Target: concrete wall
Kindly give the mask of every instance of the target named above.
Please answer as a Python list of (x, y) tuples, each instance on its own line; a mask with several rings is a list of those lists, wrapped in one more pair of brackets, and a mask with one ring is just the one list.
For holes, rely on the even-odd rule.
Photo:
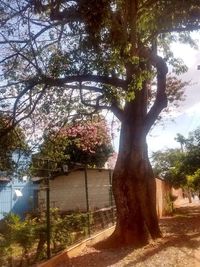
[[(57, 176), (54, 180), (50, 180), (50, 203), (51, 207), (56, 207), (63, 211), (70, 211), (75, 210), (86, 211), (87, 207), (86, 203), (86, 193), (85, 178), (85, 174), (84, 170), (78, 170), (68, 174), (67, 176)], [(88, 194), (88, 201), (90, 210), (94, 210), (104, 208), (113, 205), (113, 198), (110, 192), (110, 183), (109, 170), (100, 170), (88, 169), (87, 172)], [(162, 180), (156, 177), (156, 207), (159, 218), (168, 214), (167, 206), (168, 204), (167, 199), (172, 189), (169, 184)], [(46, 205), (45, 201), (46, 199), (45, 190), (40, 190), (38, 198), (40, 210), (45, 209)], [(181, 191), (175, 191), (174, 189), (173, 193), (174, 195), (178, 194), (181, 199)]]
[(169, 184), (162, 180), (158, 178), (156, 178), (156, 206), (158, 217), (161, 217), (167, 215), (168, 211), (167, 208), (168, 202), (167, 204), (167, 199), (169, 195), (171, 192), (171, 188)]
[[(50, 203), (51, 207), (56, 207), (63, 211), (78, 210), (85, 211), (87, 206), (86, 197), (86, 193), (85, 174), (84, 170), (78, 170), (65, 175), (56, 177), (54, 180), (50, 180)], [(91, 210), (99, 209), (110, 206), (111, 204), (110, 185), (109, 170), (100, 170), (88, 169), (87, 172), (88, 198), (89, 206)], [(41, 209), (44, 209), (46, 204), (45, 203), (46, 196), (45, 195), (45, 190), (40, 190), (38, 198), (39, 200), (39, 205)]]
[(183, 199), (183, 192), (181, 188), (176, 189), (172, 187), (166, 182), (163, 180), (159, 178), (156, 178), (156, 207), (159, 218), (160, 217), (164, 216), (169, 215), (170, 211), (169, 210), (169, 194), (170, 194), (176, 198), (176, 199), (173, 203), (174, 206), (177, 206)]

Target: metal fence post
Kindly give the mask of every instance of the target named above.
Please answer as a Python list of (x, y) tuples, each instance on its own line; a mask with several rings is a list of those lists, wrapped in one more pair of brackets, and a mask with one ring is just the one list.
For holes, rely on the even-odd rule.
[(13, 182), (11, 179), (11, 183), (10, 188), (11, 192), (10, 197), (11, 195), (10, 207), (10, 211), (12, 211), (13, 205)]
[(46, 223), (47, 239), (47, 258), (50, 259), (51, 257), (51, 250), (50, 246), (51, 240), (51, 232), (50, 215), (50, 195), (49, 180), (49, 176), (46, 181)]
[(114, 204), (113, 198), (112, 185), (112, 176), (111, 169), (109, 169), (109, 192), (110, 200), (110, 204), (112, 211), (111, 215), (112, 213), (112, 222), (114, 225), (115, 220), (115, 216), (114, 207), (113, 208)]
[(112, 189), (112, 176), (110, 168), (109, 171), (109, 192), (110, 204), (111, 208), (113, 206), (113, 202)]
[(86, 202), (87, 217), (88, 229), (88, 235), (90, 236), (91, 233), (90, 228), (90, 219), (89, 208), (89, 204), (88, 189), (88, 178), (87, 169), (87, 165), (85, 165), (84, 172), (85, 182), (85, 186)]

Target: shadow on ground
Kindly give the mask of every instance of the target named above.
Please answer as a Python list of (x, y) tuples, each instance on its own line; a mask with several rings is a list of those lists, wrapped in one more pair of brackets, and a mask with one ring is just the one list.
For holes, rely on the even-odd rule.
[(95, 250), (94, 252), (90, 252), (90, 253), (75, 257), (70, 260), (70, 264), (72, 264), (68, 266), (75, 267), (97, 267), (116, 266), (117, 261), (118, 262), (125, 257), (134, 250), (130, 248), (125, 248), (127, 249), (115, 249), (97, 250), (99, 251)]
[[(95, 266), (96, 267), (118, 266), (129, 267), (134, 266), (138, 263), (142, 263), (149, 258), (156, 256), (156, 257), (163, 251), (165, 251), (170, 248), (175, 250), (177, 249), (183, 253), (188, 259), (194, 260), (194, 253), (189, 253), (192, 251), (200, 247), (200, 206), (187, 206), (187, 207), (176, 208), (176, 214), (172, 217), (163, 218), (160, 220), (160, 224), (163, 234), (163, 238), (155, 242), (150, 243), (150, 244), (143, 248), (134, 250), (131, 248), (126, 248), (107, 250), (95, 250), (94, 248), (90, 248), (88, 252), (85, 254), (80, 255), (71, 259), (69, 266), (78, 267), (82, 267), (86, 266), (91, 267)], [(200, 261), (199, 264), (200, 267)]]

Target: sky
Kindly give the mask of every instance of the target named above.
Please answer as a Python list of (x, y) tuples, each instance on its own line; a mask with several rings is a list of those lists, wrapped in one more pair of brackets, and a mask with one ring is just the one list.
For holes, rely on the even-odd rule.
[(194, 34), (195, 38), (198, 42), (199, 48), (196, 50), (188, 45), (178, 44), (173, 44), (172, 48), (175, 56), (182, 58), (184, 62), (188, 68), (188, 72), (178, 77), (185, 81), (191, 81), (191, 85), (185, 89), (185, 95), (186, 99), (180, 105), (172, 114), (172, 120), (164, 121), (164, 125), (156, 126), (154, 128), (151, 132), (148, 137), (148, 145), (150, 154), (154, 151), (160, 150), (164, 150), (170, 148), (181, 147), (175, 140), (176, 134), (179, 133), (186, 137), (188, 136), (188, 133), (200, 126), (200, 70), (197, 69), (197, 66), (200, 65), (200, 34)]

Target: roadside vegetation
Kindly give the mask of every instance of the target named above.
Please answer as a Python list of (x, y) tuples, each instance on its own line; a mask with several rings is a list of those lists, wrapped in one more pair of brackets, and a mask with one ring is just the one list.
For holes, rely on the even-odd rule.
[(188, 137), (185, 137), (179, 134), (174, 138), (180, 143), (180, 149), (168, 149), (164, 151), (158, 151), (153, 153), (152, 158), (153, 165), (155, 176), (159, 176), (176, 188), (181, 187), (183, 190), (185, 196), (189, 197), (190, 203), (192, 195), (200, 196), (200, 128), (198, 127), (197, 129), (189, 133)]
[[(46, 258), (46, 217), (45, 212), (37, 216), (30, 214), (23, 220), (18, 216), (14, 214), (7, 215), (3, 223), (3, 227), (0, 234), (0, 267), (19, 266), (29, 266), (35, 262), (39, 261)], [(52, 255), (86, 237), (88, 229), (88, 218), (87, 214), (81, 213), (75, 213), (68, 215), (61, 215), (57, 209), (51, 210), (51, 247)]]

